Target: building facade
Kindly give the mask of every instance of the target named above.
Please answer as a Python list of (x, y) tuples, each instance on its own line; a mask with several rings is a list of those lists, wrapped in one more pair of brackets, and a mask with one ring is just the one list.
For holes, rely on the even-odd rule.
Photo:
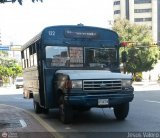
[(152, 34), (153, 39), (155, 43), (160, 42), (160, 0), (113, 0), (114, 18), (114, 20), (118, 18), (124, 19), (128, 19), (131, 23), (144, 24), (150, 27)]

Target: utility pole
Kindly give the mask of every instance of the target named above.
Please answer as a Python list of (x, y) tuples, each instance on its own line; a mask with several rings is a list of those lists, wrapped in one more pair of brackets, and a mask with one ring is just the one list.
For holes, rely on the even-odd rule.
[[(10, 51), (12, 49), (13, 43), (14, 42), (10, 42)], [(12, 51), (12, 57), (16, 56), (15, 55), (14, 51)]]

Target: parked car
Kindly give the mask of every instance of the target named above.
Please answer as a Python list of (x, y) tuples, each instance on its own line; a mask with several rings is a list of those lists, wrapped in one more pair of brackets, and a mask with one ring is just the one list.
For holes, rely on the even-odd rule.
[(15, 83), (16, 89), (22, 88), (23, 86), (23, 78), (22, 77), (18, 77), (18, 79), (17, 77)]

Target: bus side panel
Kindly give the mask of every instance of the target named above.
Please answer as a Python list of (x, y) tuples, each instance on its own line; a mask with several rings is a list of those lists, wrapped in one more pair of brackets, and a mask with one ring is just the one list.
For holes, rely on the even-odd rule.
[(44, 70), (45, 74), (45, 107), (47, 108), (51, 108), (56, 107), (56, 94), (53, 89), (53, 79), (55, 71), (56, 70), (50, 69), (46, 69)]
[(44, 74), (44, 70), (43, 59), (42, 61), (43, 57), (44, 53), (43, 54), (42, 46), (42, 42), (40, 42), (37, 47), (37, 61), (38, 59), (37, 63), (38, 61), (38, 66), (39, 80), (39, 95), (37, 95), (35, 93), (36, 98), (39, 96), (39, 98), (37, 102), (39, 103), (41, 107), (45, 107), (45, 91), (44, 84), (45, 86), (44, 82), (44, 78), (45, 78)]
[(38, 102), (39, 100), (40, 102), (39, 89), (40, 89), (39, 80), (38, 69), (36, 69), (36, 70), (31, 73), (33, 74), (31, 74), (33, 78), (32, 83), (32, 88), (34, 100)]
[[(35, 93), (39, 93), (39, 85), (38, 72), (37, 67), (34, 67), (27, 70), (24, 70), (23, 74), (24, 82), (24, 93), (29, 96), (30, 95), (35, 95)], [(39, 98), (36, 96), (37, 97), (36, 100), (36, 102)]]

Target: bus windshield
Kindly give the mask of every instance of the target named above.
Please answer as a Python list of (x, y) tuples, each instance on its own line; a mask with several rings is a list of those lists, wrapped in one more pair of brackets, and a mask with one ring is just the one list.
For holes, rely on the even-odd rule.
[(45, 50), (46, 52), (46, 66), (49, 67), (79, 67), (98, 68), (109, 68), (109, 67), (117, 62), (117, 52), (115, 48), (111, 48), (93, 47), (95, 48), (87, 47), (76, 47), (58, 46), (46, 46)]

